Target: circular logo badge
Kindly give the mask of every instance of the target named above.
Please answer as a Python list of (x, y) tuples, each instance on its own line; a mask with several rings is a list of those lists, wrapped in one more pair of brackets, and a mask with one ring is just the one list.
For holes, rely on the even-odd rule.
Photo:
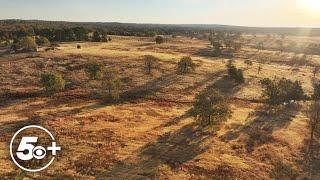
[(54, 137), (48, 130), (40, 126), (35, 125), (31, 125), (22, 128), (16, 132), (11, 140), (10, 145), (10, 154), (13, 161), (17, 166), (23, 170), (30, 172), (38, 172), (43, 170), (50, 166), (54, 160), (57, 153), (62, 148), (58, 146)]

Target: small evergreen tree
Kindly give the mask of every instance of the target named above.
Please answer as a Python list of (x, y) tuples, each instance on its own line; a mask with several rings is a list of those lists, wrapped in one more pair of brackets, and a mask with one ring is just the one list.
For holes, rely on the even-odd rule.
[(178, 63), (178, 70), (177, 68), (178, 73), (184, 74), (187, 73), (191, 72), (195, 70), (195, 64), (194, 64), (192, 59), (190, 58), (192, 57), (186, 56), (184, 57), (182, 57), (180, 61)]

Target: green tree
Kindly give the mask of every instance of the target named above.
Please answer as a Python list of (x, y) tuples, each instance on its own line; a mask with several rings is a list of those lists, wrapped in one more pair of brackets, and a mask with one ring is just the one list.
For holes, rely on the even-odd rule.
[(49, 46), (50, 44), (50, 42), (46, 37), (40, 36), (41, 37), (37, 36), (36, 39), (36, 44), (40, 46)]
[(65, 81), (60, 74), (54, 73), (45, 73), (41, 74), (41, 83), (43, 87), (44, 87), (47, 92), (54, 92), (62, 90), (65, 88)]
[(292, 81), (284, 78), (271, 80), (272, 79), (266, 78), (260, 81), (261, 86), (263, 89), (262, 94), (263, 92), (263, 97), (265, 97), (268, 104), (271, 105), (279, 105), (283, 103), (289, 103), (290, 101), (294, 101), (301, 100), (305, 98), (305, 95), (300, 82), (298, 81)]
[(108, 40), (107, 36), (104, 30), (96, 30), (93, 34), (93, 36), (92, 41), (95, 42), (107, 42)]
[(191, 72), (195, 70), (195, 64), (194, 64), (192, 59), (190, 58), (192, 57), (186, 56), (184, 57), (182, 57), (180, 61), (178, 63), (178, 70), (177, 68), (178, 73), (184, 74), (187, 73)]
[(203, 126), (208, 126), (218, 125), (222, 122), (226, 121), (227, 119), (231, 117), (232, 112), (229, 106), (226, 102), (224, 98), (218, 91), (211, 89), (209, 89), (197, 95), (191, 111), (191, 115), (194, 117), (197, 122)]
[(157, 44), (161, 44), (164, 43), (164, 37), (162, 36), (156, 36), (155, 41)]
[(81, 41), (87, 40), (88, 38), (88, 32), (85, 28), (81, 27), (76, 27), (72, 28), (72, 29), (75, 35), (76, 40)]
[(88, 63), (85, 68), (88, 75), (90, 79), (97, 79), (101, 78), (104, 72), (105, 72), (105, 68), (103, 64), (95, 61), (94, 62)]
[(243, 72), (241, 69), (237, 69), (233, 63), (233, 61), (229, 61), (227, 65), (228, 74), (230, 77), (231, 78), (237, 83), (241, 84), (245, 82)]

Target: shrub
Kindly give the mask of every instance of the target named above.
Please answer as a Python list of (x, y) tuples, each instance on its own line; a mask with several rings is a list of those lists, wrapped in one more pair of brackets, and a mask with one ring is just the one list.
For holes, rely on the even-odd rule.
[(90, 79), (97, 79), (101, 78), (105, 70), (104, 65), (101, 63), (95, 62), (91, 62), (86, 65), (86, 71)]
[(218, 91), (211, 89), (208, 90), (203, 92), (197, 95), (195, 99), (196, 99), (192, 109), (191, 111), (191, 115), (203, 126), (213, 125), (217, 125), (231, 117), (232, 112), (231, 111), (229, 106), (226, 102), (224, 98)]
[(232, 61), (229, 61), (228, 66), (227, 64), (228, 73), (231, 78), (235, 80), (235, 82), (240, 84), (243, 83), (244, 83), (244, 79), (243, 72), (241, 69), (237, 69), (234, 65)]
[(266, 78), (260, 81), (260, 82), (263, 89), (263, 97), (265, 97), (268, 104), (273, 105), (279, 105), (283, 103), (288, 103), (293, 100), (294, 101), (303, 99), (305, 96), (300, 82), (298, 81), (292, 81), (284, 78), (280, 79), (276, 79), (272, 80), (268, 78)]
[(43, 87), (44, 87), (47, 92), (54, 92), (62, 90), (65, 88), (65, 81), (60, 74), (50, 73), (45, 73), (41, 74), (41, 83)]
[(36, 37), (36, 44), (40, 46), (49, 46), (50, 45), (50, 41), (45, 37), (39, 36), (41, 37)]
[(77, 46), (77, 49), (81, 49), (81, 45), (79, 43)]
[(181, 59), (178, 63), (178, 67), (177, 69), (178, 73), (183, 73), (181, 74), (188, 73), (195, 70), (195, 64), (194, 64), (192, 59), (190, 58), (192, 57), (184, 56), (186, 57), (182, 57)]
[(34, 38), (33, 38), (29, 36), (25, 37), (24, 37), (20, 40), (19, 44), (21, 47), (22, 48), (27, 51), (36, 51), (37, 49), (37, 45)]
[(107, 98), (110, 98), (112, 100), (118, 100), (120, 98), (119, 93), (120, 95), (120, 90), (121, 82), (118, 76), (116, 71), (111, 69), (112, 70), (107, 71), (106, 76), (106, 80), (104, 82), (103, 87), (106, 89), (107, 93)]
[(148, 74), (151, 74), (152, 69), (154, 68), (157, 63), (158, 59), (155, 57), (151, 55), (146, 55), (145, 57), (144, 55), (144, 59), (145, 63), (144, 61), (145, 65), (145, 68)]
[(164, 37), (162, 36), (156, 36), (155, 41), (157, 44), (161, 44), (164, 43)]

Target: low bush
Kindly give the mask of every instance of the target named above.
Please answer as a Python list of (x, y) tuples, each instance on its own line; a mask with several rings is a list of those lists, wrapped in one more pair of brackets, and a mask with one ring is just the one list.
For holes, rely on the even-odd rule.
[(52, 73), (45, 73), (41, 74), (41, 83), (43, 87), (44, 87), (47, 92), (54, 92), (63, 90), (65, 87), (65, 81), (60, 74)]
[(25, 37), (24, 37), (20, 40), (19, 44), (22, 49), (26, 51), (37, 51), (37, 45), (34, 38), (29, 36)]
[(92, 63), (88, 63), (85, 67), (85, 69), (90, 79), (98, 79), (102, 77), (104, 72), (105, 72), (105, 68), (103, 64), (98, 62), (90, 62)]
[(192, 57), (185, 56), (187, 57), (182, 57), (180, 61), (179, 60), (177, 69), (178, 73), (184, 74), (187, 73), (194, 71), (195, 71), (195, 66), (196, 68), (195, 64), (191, 58)]

